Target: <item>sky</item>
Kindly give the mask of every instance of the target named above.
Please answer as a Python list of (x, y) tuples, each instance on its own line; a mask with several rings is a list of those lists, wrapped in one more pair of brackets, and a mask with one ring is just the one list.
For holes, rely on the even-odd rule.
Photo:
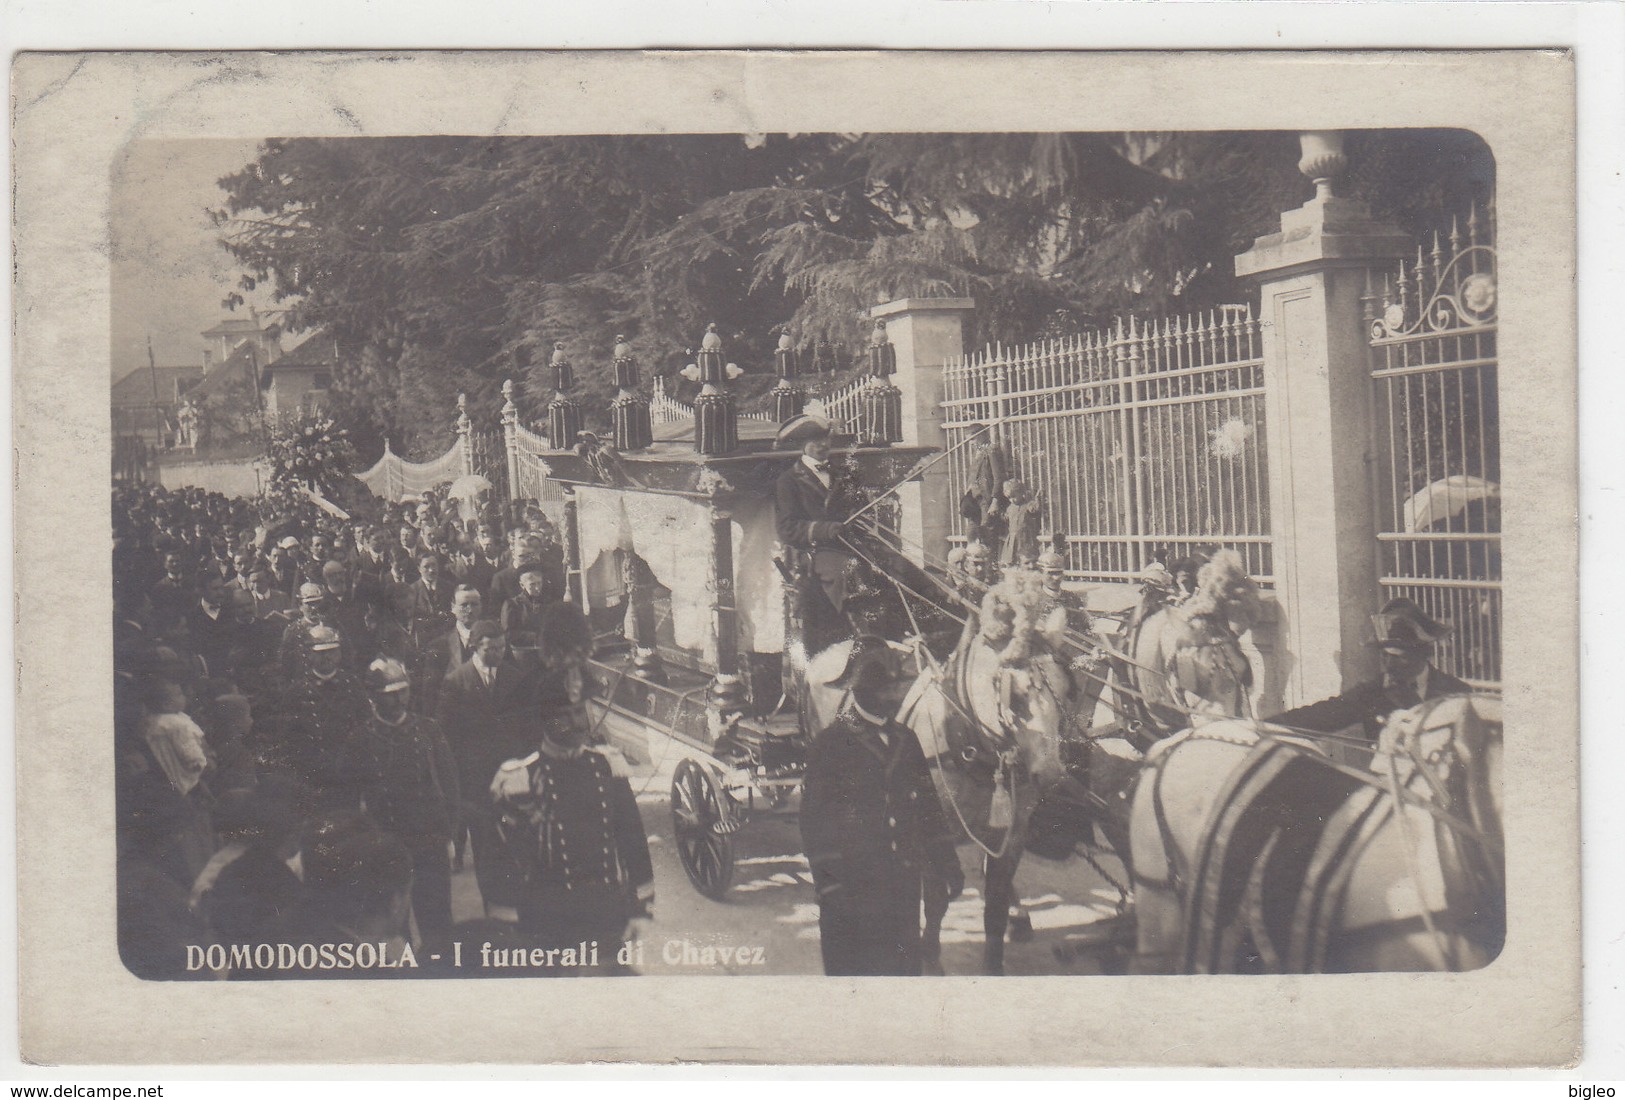
[[(239, 270), (219, 243), (220, 231), (211, 225), (206, 210), (223, 204), (224, 194), (215, 181), (254, 160), (257, 140), (192, 139), (132, 142), (114, 163), (112, 185), (111, 373), (113, 380), (146, 363), (149, 334), (158, 366), (201, 364), (203, 343), (200, 333), (230, 316), (246, 316), (246, 306), (228, 314), (220, 302), (236, 286)], [(246, 297), (262, 311), (277, 308), (264, 290)]]

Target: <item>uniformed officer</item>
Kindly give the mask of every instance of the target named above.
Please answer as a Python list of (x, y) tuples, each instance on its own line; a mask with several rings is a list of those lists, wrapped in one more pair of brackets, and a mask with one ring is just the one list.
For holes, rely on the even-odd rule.
[(883, 639), (867, 634), (856, 639), (846, 671), (836, 683), (849, 688), (852, 699), (814, 741), (805, 773), (800, 817), (801, 831), (819, 900), (821, 949), (826, 975), (919, 975), (921, 971), (921, 906), (924, 881), (945, 882), (950, 899), (963, 889), (963, 873), (918, 741), (894, 716), (907, 687), (895, 653)]
[(452, 927), (449, 849), (459, 808), (458, 776), (448, 744), (436, 721), (410, 712), (410, 676), (404, 664), (388, 657), (373, 660), (364, 674), (371, 717), (354, 741), (354, 774), (367, 813), (387, 831), (399, 838), (411, 853), (413, 868), (412, 905), (420, 936), (430, 951), (449, 947)]
[(1085, 596), (1081, 593), (1067, 590), (1064, 586), (1065, 575), (1064, 536), (1056, 535), (1051, 546), (1038, 557), (1037, 563), (1041, 576), (1044, 596), (1036, 629), (1069, 673), (1078, 689), (1088, 685), (1076, 663), (1080, 660), (1092, 664), (1098, 661), (1098, 648), (1092, 644), (1094, 631)]
[(314, 810), (331, 811), (359, 808), (360, 797), (351, 768), (353, 739), (366, 722), (369, 714), (364, 693), (355, 675), (345, 668), (340, 635), (330, 627), (319, 623), (307, 629), (305, 668), (282, 698), (278, 718), (262, 744), (258, 760), (269, 769), (292, 775), (305, 786)]
[(649, 917), (653, 901), (653, 870), (647, 839), (630, 784), (613, 763), (614, 749), (587, 747), (590, 730), (577, 707), (549, 706), (542, 713), (542, 738), (538, 753), (503, 765), (491, 786), (505, 846), (517, 870), (519, 927), (534, 947), (567, 949), (596, 944), (596, 953), (585, 952), (568, 973), (612, 972), (630, 920)]

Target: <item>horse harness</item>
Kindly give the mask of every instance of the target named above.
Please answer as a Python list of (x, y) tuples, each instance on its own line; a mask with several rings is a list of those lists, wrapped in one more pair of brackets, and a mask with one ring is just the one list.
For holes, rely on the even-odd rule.
[[(1135, 878), (1149, 886), (1171, 890), (1182, 911), (1185, 934), (1183, 972), (1316, 972), (1325, 968), (1343, 899), (1362, 852), (1395, 819), (1405, 831), (1410, 876), (1419, 879), (1405, 808), (1422, 809), (1435, 819), (1443, 858), (1460, 867), (1473, 897), (1493, 896), (1499, 873), (1499, 841), (1481, 821), (1470, 779), (1459, 777), (1448, 789), (1431, 771), (1455, 750), (1448, 745), (1423, 756), (1417, 746), (1421, 719), (1401, 732), (1389, 756), (1388, 775), (1380, 777), (1334, 762), (1314, 749), (1267, 734), (1255, 743), (1211, 728), (1188, 731), (1150, 762), (1154, 816), (1167, 862), (1167, 879), (1158, 881), (1137, 868)], [(1199, 738), (1255, 747), (1227, 779), (1207, 820), (1190, 867), (1186, 867), (1168, 819), (1162, 787), (1168, 761), (1182, 740)], [(1425, 905), (1420, 913), (1356, 930), (1360, 936), (1415, 930), (1429, 931), (1446, 966), (1454, 956)], [(1430, 799), (1408, 794), (1418, 777), (1425, 781)], [(1492, 917), (1483, 939), (1497, 939)], [(1465, 803), (1468, 820), (1451, 811)], [(1410, 765), (1401, 781), (1400, 763)]]

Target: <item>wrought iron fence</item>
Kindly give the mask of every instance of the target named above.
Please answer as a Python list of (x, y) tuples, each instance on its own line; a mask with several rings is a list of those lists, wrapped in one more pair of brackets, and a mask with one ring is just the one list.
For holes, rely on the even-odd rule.
[[(674, 397), (667, 391), (663, 377), (656, 375), (653, 379), (650, 399), (651, 417), (655, 426), (694, 420), (694, 407)], [(740, 419), (767, 421), (772, 419), (767, 413), (742, 411), (737, 414)]]
[(471, 428), (467, 434), (468, 460), (469, 472), (483, 477), (491, 483), (493, 499), (500, 500), (512, 499), (506, 443), (501, 429), (489, 429)]
[[(995, 346), (950, 365), (944, 372), (944, 411), (952, 500), (957, 503), (986, 479), (991, 446), (1003, 447), (1012, 473), (1037, 494), (1042, 530), (1065, 535), (1071, 576), (1094, 580), (1132, 579), (1153, 557), (1178, 558), (1225, 545), (1241, 552), (1251, 575), (1271, 583), (1267, 456), (1265, 450), (1263, 369), (1259, 322), (1245, 306), (1142, 323), (1132, 318), (1109, 332), (1096, 332), (1009, 349)], [(955, 515), (952, 541), (963, 542), (969, 520)]]
[(1492, 218), (1474, 211), (1463, 226), (1458, 221), (1444, 240), (1439, 235), (1365, 297), (1371, 338), (1376, 445), (1379, 462), (1376, 492), (1382, 585), (1386, 596), (1406, 596), (1454, 628), (1435, 653), (1439, 667), (1478, 686), (1497, 686), (1501, 675), (1500, 463), (1498, 426), (1496, 260)]
[(822, 405), (822, 415), (843, 425), (847, 431), (853, 434), (861, 434), (863, 430), (864, 407), (860, 397), (867, 379), (859, 378), (833, 388), (819, 399)]
[(518, 423), (510, 425), (509, 446), (513, 448), (512, 471), (515, 479), (514, 490), (516, 496), (544, 503), (559, 503), (563, 501), (563, 489), (560, 483), (549, 480), (550, 468), (541, 456), (549, 450), (548, 439)]

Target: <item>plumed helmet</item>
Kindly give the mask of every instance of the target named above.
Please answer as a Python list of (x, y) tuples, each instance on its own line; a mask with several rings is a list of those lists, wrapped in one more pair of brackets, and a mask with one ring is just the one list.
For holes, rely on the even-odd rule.
[(367, 669), (364, 680), (368, 691), (387, 693), (403, 691), (410, 687), (410, 678), (402, 663), (392, 658), (380, 657), (372, 662)]
[(330, 627), (323, 625), (317, 625), (310, 628), (307, 634), (307, 645), (313, 651), (322, 651), (340, 648), (341, 642), (339, 634)]
[(591, 651), (593, 639), (591, 628), (577, 604), (559, 601), (549, 605), (545, 610), (538, 629), (537, 644), (546, 654), (578, 653), (584, 655)]
[(1065, 548), (1066, 544), (1066, 537), (1063, 533), (1057, 532), (1052, 536), (1051, 544), (1038, 556), (1037, 564), (1040, 569), (1046, 571), (1064, 569), (1066, 564)]

